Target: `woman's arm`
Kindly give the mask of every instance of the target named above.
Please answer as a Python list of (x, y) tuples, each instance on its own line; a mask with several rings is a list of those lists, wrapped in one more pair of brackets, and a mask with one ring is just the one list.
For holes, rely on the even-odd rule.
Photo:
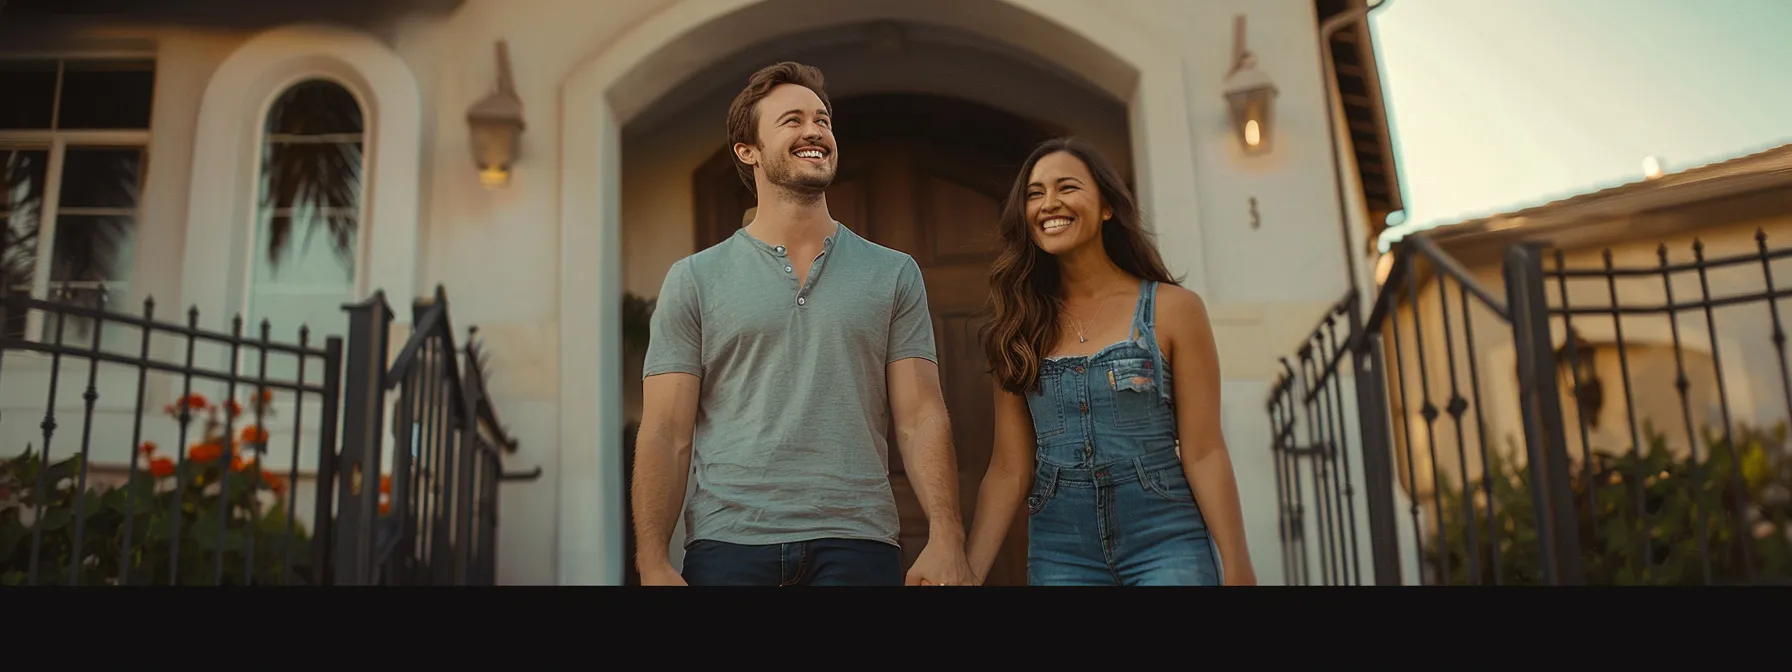
[(981, 483), (971, 529), (967, 541), (967, 559), (980, 585), (985, 579), (997, 556), (1010, 526), (1031, 485), (1036, 466), (1034, 448), (1035, 438), (1029, 411), (1024, 398), (996, 387), (994, 407), (995, 412), (994, 435), (990, 464)]
[(1183, 468), (1221, 557), (1225, 585), (1255, 585), (1256, 580), (1248, 549), (1237, 485), (1222, 429), (1220, 372), (1214, 336), (1204, 302), (1196, 293), (1179, 287), (1163, 286), (1155, 312), (1174, 381), (1177, 419)]

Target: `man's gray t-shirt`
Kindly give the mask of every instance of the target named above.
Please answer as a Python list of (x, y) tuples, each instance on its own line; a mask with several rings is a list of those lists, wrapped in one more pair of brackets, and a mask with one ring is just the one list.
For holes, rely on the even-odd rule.
[(702, 379), (691, 463), (696, 489), (685, 505), (686, 545), (702, 539), (747, 544), (787, 543), (824, 538), (868, 539), (899, 545), (899, 518), (889, 480), (887, 364), (915, 356), (938, 362), (921, 270), (910, 255), (872, 243), (837, 223), (802, 287), (784, 250), (740, 230), (726, 241), (676, 262), (668, 271), (657, 301), (643, 376), (686, 372)]

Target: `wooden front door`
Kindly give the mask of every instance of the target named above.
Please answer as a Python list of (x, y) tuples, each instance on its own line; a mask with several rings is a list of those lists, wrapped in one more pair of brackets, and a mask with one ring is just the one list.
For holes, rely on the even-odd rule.
[[(960, 500), (968, 533), (982, 478), (989, 462), (993, 433), (993, 387), (979, 337), (1000, 208), (1015, 168), (1040, 132), (1005, 120), (997, 129), (1012, 133), (1019, 127), (1031, 135), (998, 144), (989, 142), (988, 126), (946, 110), (939, 124), (916, 124), (913, 116), (876, 127), (912, 129), (912, 133), (882, 134), (864, 132), (840, 139), (841, 169), (827, 195), (831, 215), (863, 237), (914, 256), (922, 270), (933, 321), (943, 389), (957, 453)], [(754, 198), (738, 181), (726, 154), (721, 154), (697, 175), (697, 245), (700, 250), (723, 240), (741, 227)], [(904, 570), (915, 560), (927, 540), (928, 525), (903, 467), (893, 430), (890, 435), (891, 481), (901, 515)], [(999, 557), (986, 578), (987, 585), (1025, 585), (1026, 516), (1024, 506), (1018, 510)], [(865, 127), (866, 116), (846, 114), (847, 103), (840, 103), (842, 126)], [(914, 113), (918, 107), (912, 104), (895, 108)], [(859, 107), (867, 113), (889, 105)]]

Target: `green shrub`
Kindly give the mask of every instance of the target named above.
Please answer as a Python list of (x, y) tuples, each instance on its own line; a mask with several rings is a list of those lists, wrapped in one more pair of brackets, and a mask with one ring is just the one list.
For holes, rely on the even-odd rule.
[[(1587, 583), (1593, 585), (1691, 585), (1705, 582), (1701, 560), (1700, 519), (1714, 584), (1779, 582), (1792, 575), (1792, 542), (1788, 538), (1788, 519), (1792, 517), (1792, 462), (1786, 449), (1787, 428), (1784, 422), (1767, 431), (1741, 425), (1734, 433), (1735, 446), (1707, 428), (1696, 471), (1691, 456), (1676, 459), (1667, 449), (1665, 436), (1644, 422), (1647, 450), (1615, 454), (1594, 450), (1590, 475), (1579, 455), (1570, 456), (1571, 486)], [(1503, 584), (1535, 584), (1543, 581), (1528, 469), (1501, 458), (1497, 450), (1487, 454), (1491, 479), (1492, 522), (1499, 543), (1490, 543), (1487, 495), (1477, 483), (1473, 518), (1478, 583), (1494, 583), (1496, 558), (1499, 579)], [(1469, 509), (1464, 506), (1461, 489), (1446, 477), (1440, 477), (1437, 491), (1442, 500), (1443, 532), (1428, 535), (1423, 554), (1431, 572), (1442, 572), (1446, 556), (1450, 584), (1469, 583)], [(1748, 530), (1739, 529), (1738, 504), (1748, 515)], [(1732, 471), (1740, 454), (1741, 484)]]

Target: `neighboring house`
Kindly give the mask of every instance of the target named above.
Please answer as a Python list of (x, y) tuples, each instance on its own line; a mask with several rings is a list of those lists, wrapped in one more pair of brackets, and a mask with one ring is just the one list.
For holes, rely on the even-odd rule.
[[(41, 211), (3, 210), (20, 241), (36, 236), (11, 289), (89, 301), (103, 289), (110, 309), (132, 312), (153, 295), (161, 319), (181, 320), (190, 305), (216, 330), (240, 312), (251, 333), (265, 317), (286, 340), (307, 324), (314, 342), (347, 329), (341, 306), (382, 290), (396, 308), (392, 348), (404, 343), (411, 301), (445, 285), (457, 330), (475, 323), (491, 360), (491, 396), (522, 451), (508, 460), (546, 475), (502, 490), (499, 579), (506, 584), (616, 584), (628, 574), (623, 427), (638, 414), (639, 373), (622, 354), (623, 294), (652, 298), (671, 263), (728, 235), (750, 206), (724, 157), (723, 118), (729, 100), (754, 69), (787, 58), (823, 67), (838, 111), (842, 173), (828, 200), (835, 216), (865, 235), (914, 255), (926, 271), (969, 514), (988, 452), (990, 399), (974, 341), (995, 212), (1011, 171), (1034, 141), (1069, 132), (1092, 138), (1133, 182), (1171, 269), (1208, 301), (1222, 354), (1226, 425), (1262, 582), (1280, 583), (1273, 481), (1260, 402), (1279, 370), (1274, 361), (1351, 283), (1344, 259), (1361, 259), (1401, 203), (1367, 24), (1344, 22), (1322, 56), (1321, 22), (1365, 7), (1361, 0), (1231, 0), (1199, 3), (1073, 0), (395, 0), (280, 4), (193, 0), (140, 6), (96, 0), (11, 0), (0, 13), (0, 76), (9, 99), (0, 115), (0, 150), (28, 185), (41, 185)], [(1245, 153), (1225, 98), (1236, 15), (1246, 16), (1246, 46), (1277, 89), (1264, 153)], [(10, 455), (39, 432), (48, 365), (8, 355), (0, 388), (0, 445)], [(511, 84), (526, 127), (514, 156), (476, 163), (467, 112)], [(101, 373), (95, 463), (126, 464), (135, 372)], [(158, 410), (179, 394), (170, 378), (149, 386), (144, 407)], [(79, 418), (81, 383), (59, 391), (58, 413)], [(994, 581), (1017, 582), (1018, 545), (1012, 544)], [(7, 324), (8, 330), (41, 337), (43, 323)], [(134, 347), (125, 335), (106, 335), (106, 349)]]
[[(1404, 528), (1412, 505), (1428, 539), (1437, 532), (1436, 479), (1459, 493), (1464, 480), (1483, 490), (1483, 446), (1514, 467), (1527, 467), (1526, 416), (1536, 411), (1521, 412), (1521, 361), (1513, 323), (1540, 314), (1511, 292), (1507, 255), (1514, 246), (1541, 246), (1543, 291), (1567, 463), (1577, 473), (1588, 447), (1608, 460), (1631, 453), (1638, 443), (1648, 453), (1653, 431), (1669, 455), (1687, 460), (1692, 434), (1702, 462), (1726, 430), (1770, 429), (1792, 420), (1787, 368), (1775, 335), (1787, 325), (1783, 299), (1792, 277), (1792, 145), (1783, 145), (1730, 160), (1663, 174), (1531, 207), (1407, 234), (1426, 239), (1442, 259), (1419, 254), (1418, 276), (1387, 277), (1396, 254), (1414, 255), (1411, 247), (1383, 256), (1378, 282), (1401, 302), (1380, 329), (1385, 356), (1395, 476), (1401, 493), (1397, 513)], [(1465, 324), (1462, 287), (1455, 278), (1439, 284), (1450, 263), (1512, 315), (1504, 319), (1470, 292)], [(1465, 402), (1460, 435), (1448, 404), (1457, 393)], [(1586, 540), (1594, 545), (1629, 543), (1600, 534)], [(1412, 560), (1411, 538), (1403, 538), (1402, 562)], [(1687, 539), (1688, 531), (1661, 531), (1661, 538)], [(1480, 515), (1486, 515), (1486, 492), (1474, 499)], [(1671, 321), (1662, 306), (1680, 306)], [(1442, 503), (1445, 510), (1461, 505), (1453, 499)]]

